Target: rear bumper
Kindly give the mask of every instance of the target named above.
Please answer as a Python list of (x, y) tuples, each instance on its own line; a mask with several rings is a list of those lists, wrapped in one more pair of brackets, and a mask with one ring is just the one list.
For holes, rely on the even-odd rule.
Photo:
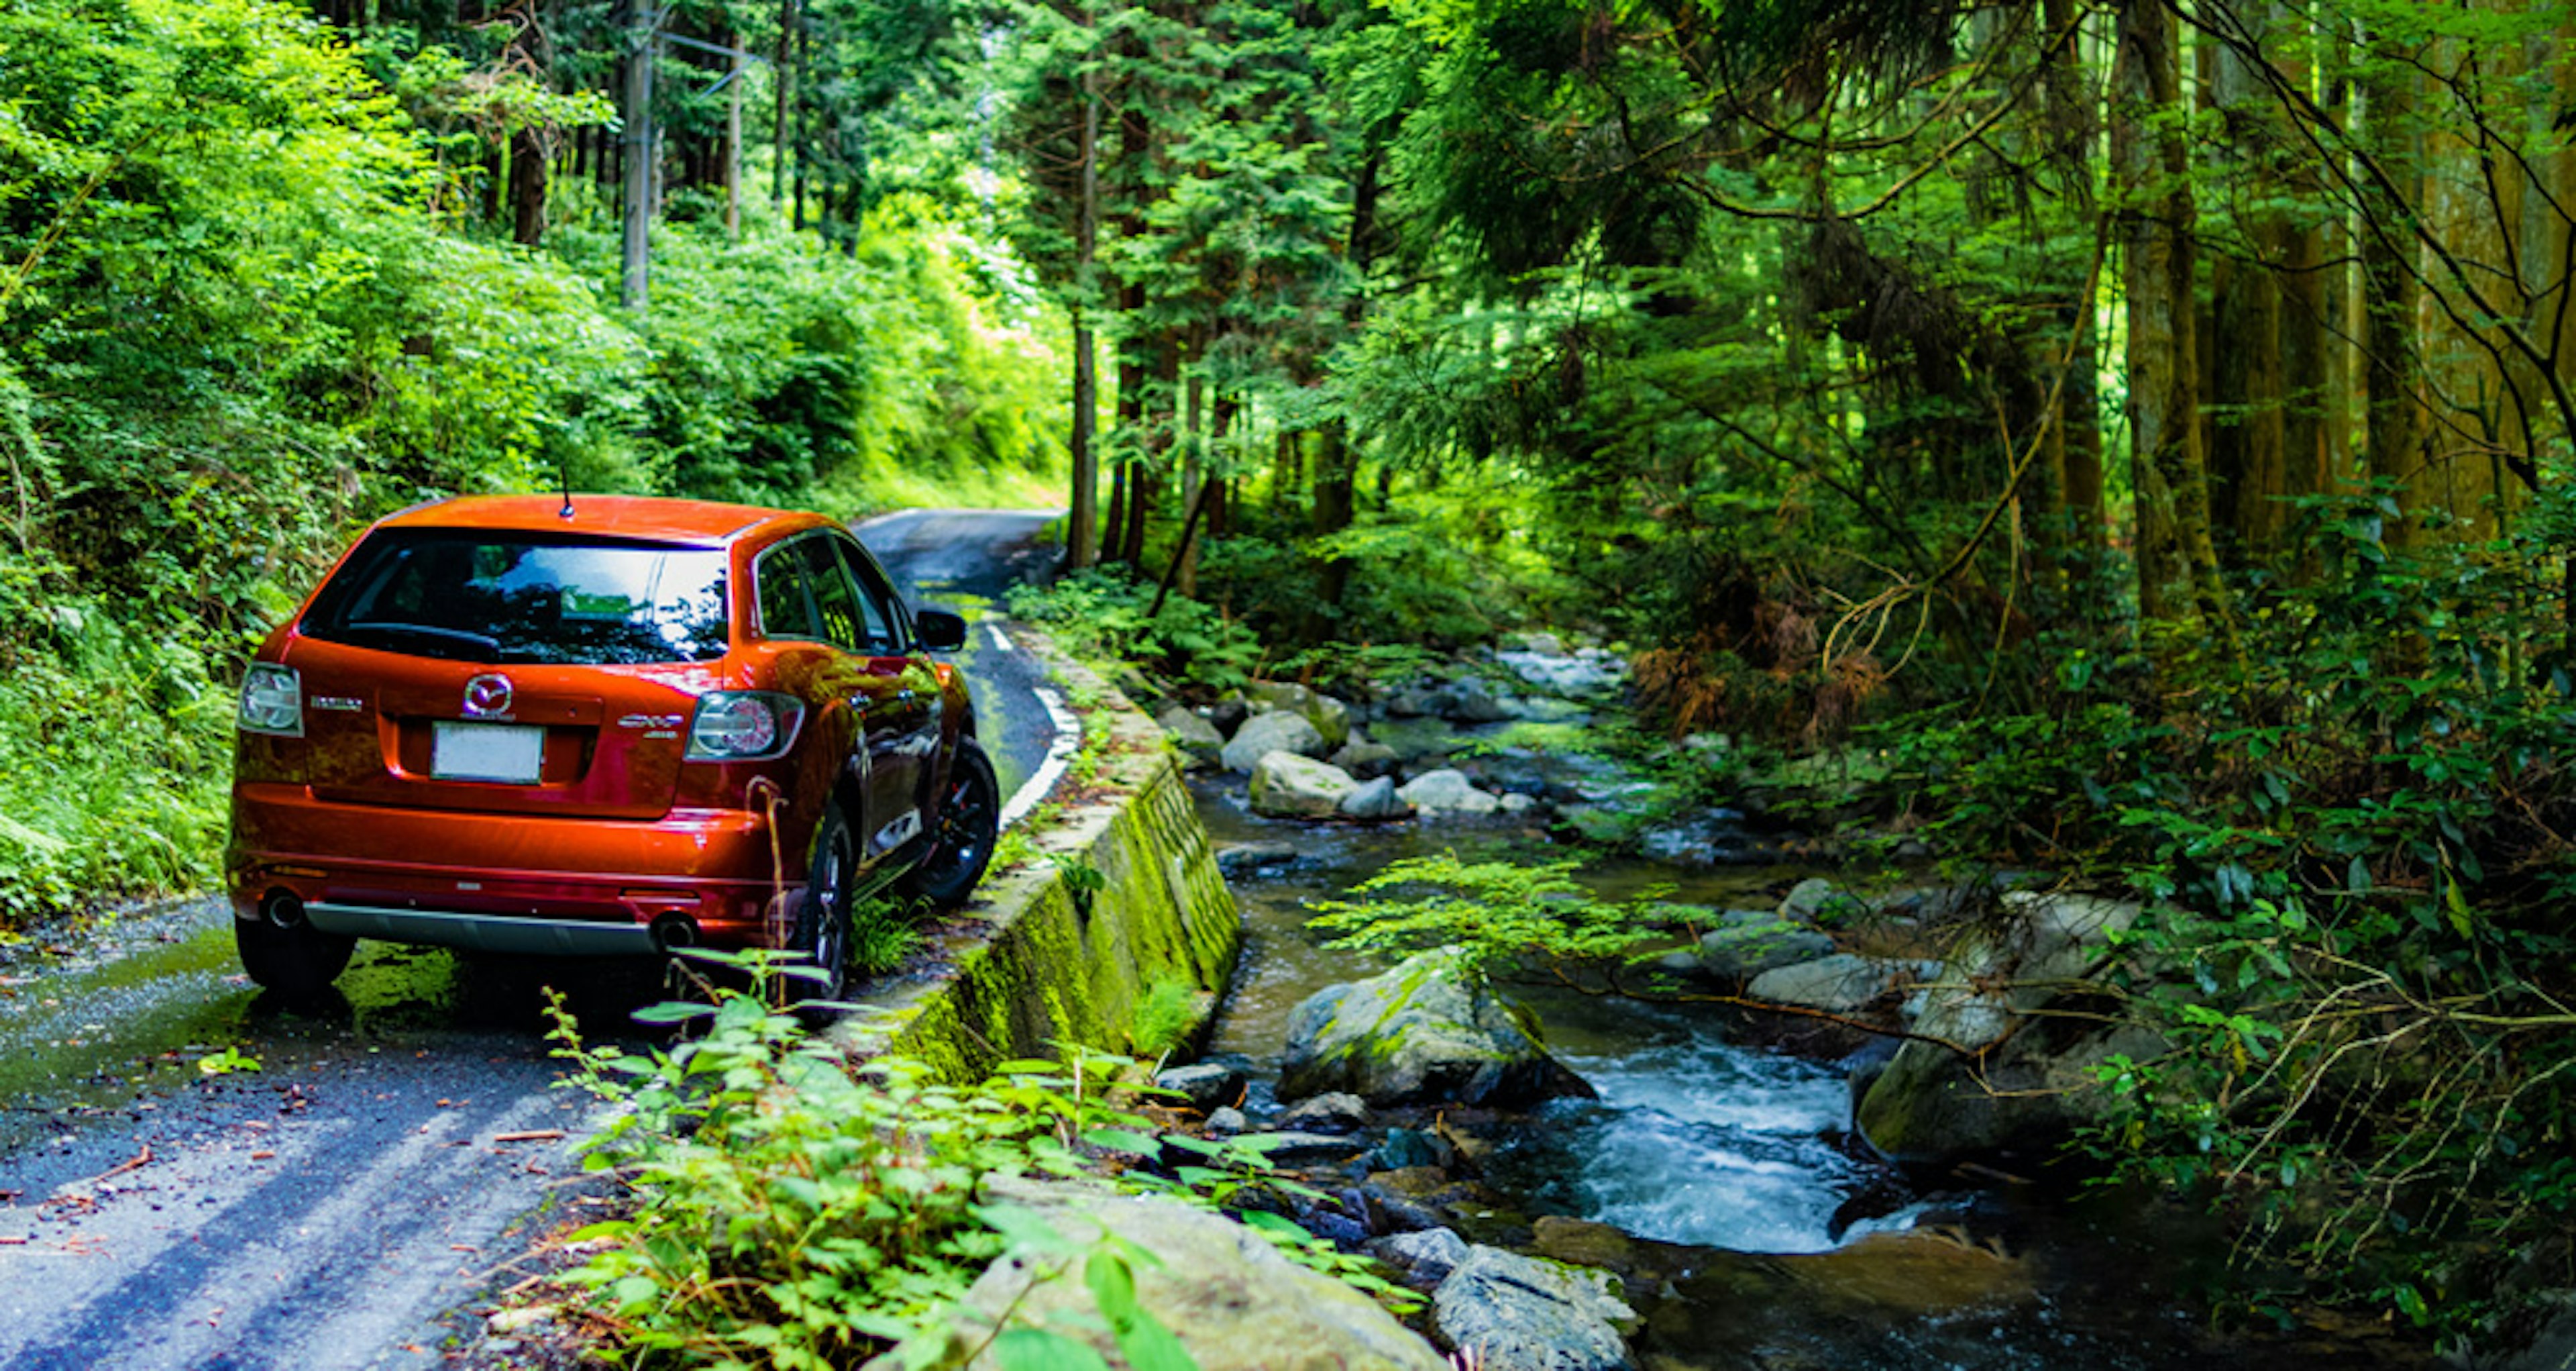
[(414, 909), (395, 909), (317, 902), (305, 905), (306, 919), (319, 931), (349, 936), (515, 955), (610, 956), (654, 954), (668, 949), (652, 925), (603, 921), (564, 920)]
[(510, 953), (585, 956), (643, 955), (684, 940), (717, 947), (774, 946), (782, 941), (804, 879), (802, 834), (776, 847), (762, 815), (739, 810), (675, 810), (658, 820), (634, 821), (430, 811), (318, 801), (301, 785), (246, 783), (236, 787), (226, 865), (228, 890), (238, 919), (258, 918), (261, 902), (280, 891), (297, 897), (317, 929), (363, 937)]

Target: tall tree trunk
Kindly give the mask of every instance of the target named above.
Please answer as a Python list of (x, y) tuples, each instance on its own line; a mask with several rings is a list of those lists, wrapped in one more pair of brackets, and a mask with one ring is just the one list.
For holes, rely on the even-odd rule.
[(2382, 541), (2395, 550), (2411, 545), (2412, 498), (2409, 488), (2422, 464), (2423, 425), (2419, 403), (2423, 379), (2415, 329), (2422, 302), (2420, 285), (2408, 259), (2418, 251), (2414, 223), (2420, 207), (2420, 163), (2416, 148), (2414, 78), (2393, 47), (2374, 42), (2363, 80), (2365, 143), (2394, 187), (2371, 184), (2360, 232), (2362, 290), (2366, 313), (2364, 360), (2367, 371), (2366, 474), (2384, 497), (2399, 502), (2393, 516), (2382, 519)]
[(1070, 312), (1073, 338), (1073, 411), (1069, 439), (1071, 470), (1066, 563), (1071, 570), (1092, 566), (1099, 558), (1098, 513), (1097, 389), (1095, 346), (1088, 313), (1095, 284), (1099, 199), (1097, 156), (1100, 114), (1095, 75), (1086, 68), (1081, 87), (1082, 111), (1078, 148), (1079, 168), (1076, 238), (1076, 300)]
[(728, 241), (738, 241), (740, 235), (744, 115), (748, 69), (748, 57), (742, 46), (744, 38), (735, 32), (726, 38), (726, 46), (734, 49), (729, 65), (727, 116), (721, 146), (721, 172), (725, 197), (724, 225)]
[(2169, 666), (2195, 637), (2204, 635), (2235, 656), (2234, 627), (2212, 540), (2198, 413), (2192, 234), (2195, 214), (2181, 114), (2178, 18), (2161, 0), (2122, 0), (2118, 13), (2120, 40), (2116, 85), (2122, 113), (2113, 123), (2114, 164), (2124, 190), (2132, 455), (2137, 495), (2137, 552), (2142, 628)]
[(784, 212), (786, 205), (789, 153), (789, 115), (791, 95), (797, 76), (791, 62), (791, 38), (800, 26), (800, 0), (781, 0), (779, 30), (773, 62), (774, 100), (772, 139), (771, 191), (774, 211)]
[(1180, 497), (1186, 518), (1179, 545), (1174, 551), (1177, 587), (1184, 596), (1196, 596), (1197, 549), (1194, 534), (1197, 517), (1203, 508), (1202, 488), (1207, 478), (1203, 457), (1202, 430), (1205, 379), (1193, 371), (1186, 381), (1186, 396), (1180, 440), (1182, 452)]
[[(2099, 560), (2105, 538), (2094, 298), (2089, 294), (2074, 302), (2068, 324), (2073, 333), (2060, 417), (2048, 436), (2048, 460), (2062, 504), (2068, 550), (2073, 565), (2086, 568)], [(2050, 127), (2051, 155), (2061, 182), (2061, 193), (2082, 220), (2091, 220), (2095, 203), (2092, 180), (2099, 131), (2092, 91), (2082, 67), (2082, 33), (2074, 28), (2078, 0), (2045, 0), (2043, 22), (2047, 35), (2067, 35), (2047, 56), (2046, 100)], [(2071, 587), (2079, 604), (2091, 601), (2079, 586)]]
[(791, 228), (801, 232), (806, 224), (806, 202), (809, 168), (808, 129), (811, 95), (807, 88), (810, 71), (810, 32), (800, 12), (795, 32), (795, 73), (793, 78), (797, 93), (793, 116), (793, 202), (791, 220)]
[(549, 139), (537, 128), (523, 128), (513, 135), (510, 198), (513, 209), (513, 240), (520, 245), (534, 247), (540, 245), (546, 225), (550, 162)]
[[(2246, 568), (2276, 566), (2287, 542), (2290, 484), (2285, 451), (2282, 316), (2282, 294), (2274, 272), (2286, 216), (2261, 206), (2272, 178), (2265, 162), (2278, 105), (2256, 60), (2225, 43), (2207, 40), (2196, 51), (2209, 89), (2231, 135), (2210, 178), (2234, 184), (2256, 181), (2244, 230), (2262, 260), (2242, 263), (2220, 255), (2212, 263), (2211, 353), (2203, 371), (2211, 380), (2204, 432), (2214, 521), (2224, 533), (2235, 564)], [(2212, 0), (2227, 10), (2218, 21), (2262, 49), (2266, 45), (2272, 0)]]
[(621, 152), (623, 176), (622, 301), (626, 309), (643, 309), (649, 297), (649, 245), (653, 200), (654, 128), (651, 114), (655, 41), (650, 0), (629, 0)]

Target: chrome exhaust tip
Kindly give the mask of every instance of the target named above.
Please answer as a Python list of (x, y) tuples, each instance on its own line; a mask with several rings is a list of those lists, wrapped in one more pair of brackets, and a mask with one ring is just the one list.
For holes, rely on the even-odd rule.
[(276, 927), (289, 929), (301, 926), (306, 922), (306, 913), (303, 901), (294, 893), (284, 890), (273, 890), (265, 896), (260, 905), (260, 912), (266, 922)]

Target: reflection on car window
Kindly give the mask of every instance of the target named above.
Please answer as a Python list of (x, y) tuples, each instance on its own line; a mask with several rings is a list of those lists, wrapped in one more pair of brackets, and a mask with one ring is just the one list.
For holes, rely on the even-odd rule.
[(808, 584), (820, 614), (825, 635), (832, 643), (855, 652), (874, 651), (868, 624), (846, 572), (841, 567), (828, 537), (810, 537), (797, 544), (806, 564)]
[(889, 610), (890, 595), (870, 561), (853, 545), (836, 540), (847, 570), (858, 586), (859, 600), (873, 651), (891, 653), (899, 639), (893, 628), (894, 622)]
[(726, 553), (717, 550), (566, 536), (448, 530), (381, 530), (363, 544), (322, 592), (302, 626), (303, 633), (329, 641), (456, 660), (591, 665), (713, 660), (727, 651)]
[(755, 567), (762, 635), (773, 640), (821, 640), (824, 636), (815, 620), (812, 603), (807, 596), (800, 561), (793, 549), (772, 549), (761, 557)]

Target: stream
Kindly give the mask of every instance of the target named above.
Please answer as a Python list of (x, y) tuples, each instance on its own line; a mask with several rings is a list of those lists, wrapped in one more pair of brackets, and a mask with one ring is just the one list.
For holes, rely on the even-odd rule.
[[(1878, 1161), (1848, 1133), (1851, 1104), (1842, 1066), (1743, 1043), (1742, 1023), (1713, 1008), (1637, 1004), (1536, 984), (1505, 987), (1538, 1012), (1555, 1055), (1598, 1088), (1599, 1100), (1554, 1100), (1504, 1131), (1480, 1168), (1497, 1205), (1459, 1215), (1462, 1237), (1617, 1270), (1644, 1325), (1630, 1340), (1647, 1370), (2028, 1371), (2430, 1367), (2434, 1361), (2372, 1323), (2218, 1333), (2202, 1310), (2227, 1282), (2225, 1238), (2195, 1210), (2046, 1177), (1908, 1177)], [(1251, 816), (1237, 786), (1201, 783), (1197, 808), (1218, 847), (1287, 840), (1298, 850), (1294, 863), (1230, 877), (1244, 917), (1242, 962), (1207, 1049), (1258, 1063), (1250, 1111), (1267, 1108), (1290, 1010), (1314, 990), (1385, 970), (1382, 960), (1325, 946), (1305, 928), (1305, 900), (1335, 896), (1396, 860), (1454, 849), (1464, 860), (1526, 858), (1550, 849), (1543, 831), (1507, 821), (1310, 826)], [(1585, 878), (1606, 899), (1670, 884), (1676, 904), (1764, 907), (1810, 868), (1697, 868), (1633, 859), (1595, 865)]]

